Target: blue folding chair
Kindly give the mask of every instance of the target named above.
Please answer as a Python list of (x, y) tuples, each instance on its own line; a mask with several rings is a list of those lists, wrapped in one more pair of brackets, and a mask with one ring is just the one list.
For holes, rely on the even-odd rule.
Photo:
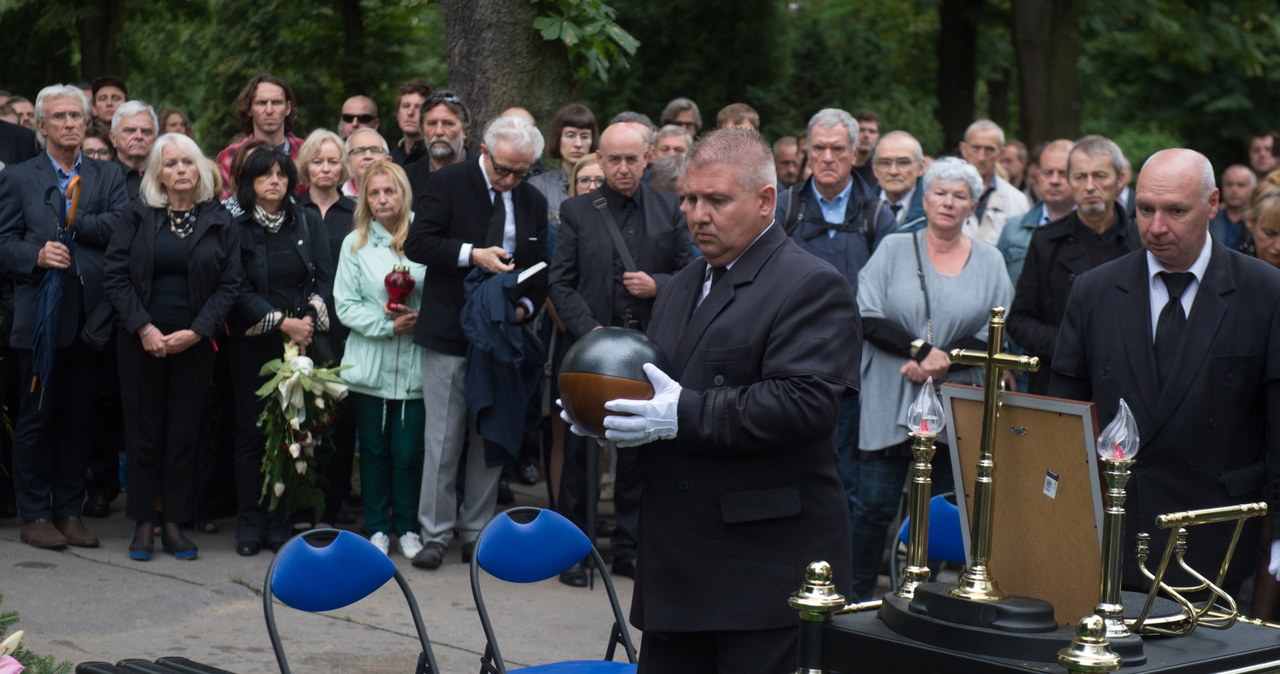
[(282, 674), (291, 674), (276, 625), (273, 607), (273, 597), (298, 610), (310, 612), (332, 611), (349, 605), (373, 593), (394, 578), (407, 601), (422, 649), (418, 658), (415, 674), (439, 674), (419, 608), (410, 587), (387, 556), (366, 539), (349, 531), (333, 529), (314, 529), (295, 536), (283, 546), (267, 570), (263, 595), (265, 617), (271, 642)]
[[(957, 505), (950, 500), (954, 497), (954, 491), (933, 496), (930, 500), (928, 546), (927, 557), (931, 560), (937, 560), (964, 564), (967, 560), (964, 548), (959, 511)], [(909, 545), (910, 517), (905, 517), (902, 522), (896, 539), (905, 545)], [(901, 579), (901, 566), (898, 554), (892, 554), (891, 581), (895, 586)]]
[[(481, 669), (482, 674), (505, 674), (509, 671), (527, 674), (549, 674), (567, 672), (579, 674), (636, 672), (636, 654), (610, 575), (601, 556), (587, 536), (569, 520), (554, 511), (529, 506), (510, 509), (495, 516), (481, 532), (470, 567), (472, 590), (485, 635), (486, 646)], [(512, 670), (507, 669), (496, 640), (491, 621), (483, 600), (480, 584), (480, 568), (496, 578), (515, 583), (532, 583), (552, 578), (589, 555), (600, 572), (615, 618), (603, 660), (586, 660), (559, 662)], [(623, 646), (628, 662), (614, 662), (613, 658), (619, 643)], [(518, 522), (512, 514), (533, 514), (531, 521)]]

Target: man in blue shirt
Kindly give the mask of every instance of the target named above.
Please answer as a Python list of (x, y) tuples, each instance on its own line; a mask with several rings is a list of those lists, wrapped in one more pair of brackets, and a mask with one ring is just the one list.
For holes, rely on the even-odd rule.
[(1209, 224), (1209, 232), (1214, 240), (1233, 250), (1240, 250), (1244, 232), (1243, 214), (1257, 183), (1256, 175), (1245, 165), (1236, 164), (1226, 168), (1221, 177), (1221, 186), (1222, 201), (1215, 215)]

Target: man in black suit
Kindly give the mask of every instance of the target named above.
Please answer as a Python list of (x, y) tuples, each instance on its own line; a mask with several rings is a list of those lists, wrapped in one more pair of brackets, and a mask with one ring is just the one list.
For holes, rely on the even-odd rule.
[[(649, 323), (654, 302), (676, 273), (693, 259), (692, 248), (675, 195), (640, 182), (650, 153), (647, 128), (628, 122), (610, 125), (602, 134), (597, 154), (605, 176), (605, 186), (565, 201), (561, 206), (561, 225), (557, 234), (556, 256), (550, 271), (549, 293), (571, 341), (603, 326), (620, 326), (643, 330)], [(634, 577), (640, 489), (635, 449), (619, 449), (614, 503), (618, 524), (612, 539), (614, 573)], [(585, 529), (586, 452), (595, 450), (596, 444), (576, 436), (566, 437), (564, 469), (556, 508)], [(579, 564), (561, 575), (562, 582), (579, 587), (588, 584), (585, 572)], [(610, 231), (615, 227), (634, 263), (635, 270), (627, 270)]]
[(849, 592), (851, 557), (849, 513), (837, 467), (833, 439), (841, 397), (858, 388), (861, 341), (860, 319), (850, 283), (836, 269), (801, 249), (774, 220), (776, 177), (769, 146), (750, 129), (719, 129), (695, 144), (682, 188), (683, 208), (692, 238), (705, 257), (682, 270), (659, 294), (648, 333), (670, 359), (670, 373), (644, 366), (656, 392), (653, 400), (614, 400), (606, 408), (636, 416), (606, 416), (607, 435), (622, 446), (649, 443), (639, 449), (644, 491), (639, 556), (631, 622), (644, 631), (640, 672), (794, 672), (797, 654), (795, 616), (785, 600), (802, 582), (806, 564), (816, 560), (830, 561), (839, 590)]
[[(1141, 445), (1128, 487), (1124, 582), (1129, 588), (1145, 585), (1134, 558), (1133, 535), (1144, 531), (1152, 534), (1153, 554), (1162, 549), (1167, 532), (1155, 529), (1154, 518), (1162, 513), (1266, 500), (1271, 506), (1271, 532), (1280, 532), (1274, 489), (1280, 482), (1280, 270), (1230, 250), (1206, 235), (1208, 223), (1219, 202), (1212, 168), (1205, 156), (1187, 149), (1170, 149), (1154, 154), (1141, 170), (1136, 192), (1138, 231), (1144, 247), (1080, 276), (1070, 294), (1054, 357), (1050, 395), (1096, 402), (1100, 427), (1111, 422), (1123, 397), (1136, 418)], [(1230, 535), (1230, 526), (1212, 525), (1192, 529), (1187, 562), (1210, 578), (1218, 569)], [(1254, 566), (1251, 552), (1257, 548), (1260, 524), (1254, 518), (1247, 524), (1225, 584), (1236, 590)]]
[[(416, 200), (415, 219), (405, 243), (405, 255), (431, 269), (423, 286), (422, 315), (431, 317), (417, 324), (414, 342), (426, 349), (423, 358), (423, 392), (426, 411), (425, 454), (419, 512), (424, 548), (412, 561), (416, 567), (438, 569), (455, 528), (462, 539), (462, 558), (468, 562), (476, 539), (494, 510), (502, 465), (486, 465), (484, 443), (468, 414), (465, 385), (468, 345), (459, 317), (464, 304), (464, 279), (475, 266), (496, 273), (509, 273), (546, 260), (547, 201), (536, 189), (523, 182), (532, 163), (543, 151), (543, 139), (537, 128), (519, 116), (503, 116), (487, 127), (478, 160), (448, 165), (431, 173), (424, 193)], [(530, 317), (546, 296), (546, 274), (539, 274), (525, 284), (514, 313), (517, 324)], [(459, 464), (468, 434), (472, 440), (468, 449), (463, 503), (457, 504), (456, 486)]]
[(0, 120), (0, 170), (9, 165), (16, 165), (37, 155), (38, 151), (35, 134), (31, 131), (19, 125)]
[[(79, 147), (84, 136), (90, 105), (80, 88), (56, 84), (41, 91), (36, 102), (37, 125), (46, 139), (48, 151), (0, 173), (0, 267), (15, 276), (14, 313), (11, 347), (17, 351), (23, 388), (14, 428), (14, 480), (22, 524), (22, 540), (36, 547), (97, 546), (98, 540), (79, 519), (85, 491), (85, 461), (92, 434), (102, 357), (79, 338), (80, 328), (103, 300), (103, 253), (128, 201), (122, 176), (116, 164), (81, 157)], [(55, 323), (57, 340), (51, 375), (30, 388), (37, 320), (37, 292), (42, 276), (71, 268), (79, 270), (79, 278), (68, 274)], [(81, 177), (82, 189), (74, 229), (76, 248), (74, 259), (68, 247), (56, 241), (56, 222), (53, 210), (45, 202), (46, 189), (53, 184), (63, 191), (74, 175)]]

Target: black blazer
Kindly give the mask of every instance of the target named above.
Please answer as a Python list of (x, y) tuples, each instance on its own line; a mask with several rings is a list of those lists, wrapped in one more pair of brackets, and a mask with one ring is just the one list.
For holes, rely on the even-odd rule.
[[(1073, 212), (1066, 217), (1038, 228), (1033, 232), (1009, 314), (1007, 324), (1010, 337), (1031, 354), (1041, 358), (1039, 370), (1030, 375), (1029, 393), (1042, 395), (1047, 393), (1052, 372), (1052, 359), (1069, 292), (1077, 277), (1094, 268), (1087, 249), (1077, 236), (1079, 216)], [(1120, 229), (1111, 245), (1113, 259), (1142, 247), (1136, 227), (1117, 205), (1116, 216)]]
[[(253, 220), (252, 214), (246, 212), (234, 218), (240, 229), (240, 247), (243, 272), (241, 288), (229, 319), (232, 338), (246, 337), (245, 332), (273, 311), (289, 309), (285, 307), (274, 307), (266, 298), (268, 283), (265, 230)], [(328, 234), (316, 213), (291, 203), (296, 231), (301, 237), (295, 241), (295, 248), (310, 272), (308, 278), (295, 289), (295, 307), (305, 307), (311, 295), (317, 295), (328, 304), (331, 298), (335, 266), (330, 260), (330, 250)]]
[[(1141, 448), (1128, 486), (1127, 517), (1124, 540), (1126, 586), (1143, 585), (1134, 558), (1133, 536), (1142, 531), (1152, 533), (1154, 557), (1163, 549), (1165, 533), (1154, 528), (1154, 517), (1165, 512), (1222, 506), (1267, 499), (1273, 532), (1280, 531), (1280, 517), (1275, 496), (1280, 480), (1280, 270), (1214, 243), (1209, 264), (1192, 306), (1178, 357), (1179, 365), (1162, 388), (1156, 376), (1145, 249), (1141, 249), (1080, 276), (1069, 297), (1054, 358), (1050, 395), (1096, 403), (1100, 428), (1111, 422), (1123, 397), (1137, 419)], [(1217, 525), (1193, 528), (1187, 560), (1191, 566), (1210, 576), (1216, 574), (1231, 528)], [(1260, 525), (1255, 517), (1246, 528), (1227, 580), (1238, 582), (1252, 571)]]
[[(15, 275), (14, 320), (10, 343), (13, 348), (31, 349), (34, 341), (37, 291), (45, 270), (36, 266), (38, 253), (45, 243), (56, 238), (56, 215), (44, 201), (46, 189), (58, 182), (48, 153), (42, 153), (31, 159), (0, 172), (0, 267)], [(82, 188), (78, 211), (73, 229), (76, 243), (76, 258), (81, 274), (80, 282), (66, 282), (59, 315), (57, 344), (59, 348), (71, 345), (78, 335), (81, 318), (89, 316), (103, 299), (103, 255), (128, 203), (122, 174), (115, 163), (83, 158), (80, 169)]]
[[(242, 279), (240, 252), (240, 230), (229, 213), (214, 198), (196, 205), (196, 219), (188, 262), (188, 280), (189, 300), (196, 316), (190, 328), (202, 337), (211, 338), (217, 335), (237, 297)], [(134, 202), (113, 237), (106, 253), (104, 283), (107, 296), (119, 314), (121, 328), (132, 335), (152, 320), (146, 309), (150, 301), (154, 269), (155, 238), (159, 229), (168, 226), (165, 209)]]
[[(609, 325), (614, 315), (615, 264), (618, 254), (607, 226), (592, 203), (603, 194), (597, 190), (564, 201), (560, 207), (561, 225), (557, 232), (556, 249), (549, 279), (549, 294), (570, 337), (576, 340), (600, 325)], [(629, 249), (638, 269), (649, 273), (657, 283), (660, 296), (674, 274), (694, 259), (688, 232), (675, 195), (641, 183), (638, 194), (644, 223), (643, 235), (640, 244)], [(647, 320), (652, 302), (637, 300)]]
[(832, 563), (838, 590), (848, 594), (851, 564), (849, 507), (836, 469), (835, 430), (842, 395), (858, 389), (861, 345), (860, 318), (851, 285), (836, 269), (801, 249), (776, 223), (738, 259), (695, 310), (708, 265), (699, 259), (675, 276), (658, 298), (648, 334), (669, 357), (672, 376), (683, 388), (678, 405), (678, 437), (640, 448), (639, 462), (644, 485), (637, 579), (630, 619), (639, 629), (657, 631), (754, 630), (782, 628), (796, 624), (785, 598), (801, 584), (807, 563), (822, 559)]
[[(405, 243), (405, 254), (410, 260), (428, 265), (420, 317), (414, 335), (415, 343), (442, 354), (466, 356), (467, 342), (462, 330), (460, 316), (464, 301), (464, 279), (472, 266), (459, 266), (458, 257), (464, 242), (483, 247), (490, 218), (494, 209), (482, 170), (474, 158), (431, 172), (424, 193), (415, 196), (415, 217)], [(547, 206), (545, 198), (532, 186), (522, 181), (512, 191), (516, 230), (516, 249), (513, 260), (518, 271), (546, 259)], [(546, 297), (546, 273), (539, 273), (524, 286), (523, 293), (538, 308)]]
[(24, 127), (0, 120), (0, 165), (6, 166), (19, 164), (39, 155), (39, 149), (34, 132)]

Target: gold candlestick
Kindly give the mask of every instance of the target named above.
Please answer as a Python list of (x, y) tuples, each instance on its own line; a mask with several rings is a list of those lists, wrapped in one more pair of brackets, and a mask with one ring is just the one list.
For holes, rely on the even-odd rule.
[(896, 596), (906, 599), (914, 598), (916, 587), (928, 580), (931, 572), (927, 565), (931, 490), (932, 459), (935, 452), (935, 441), (945, 424), (944, 412), (934, 390), (933, 381), (930, 376), (926, 381), (916, 399), (908, 410), (908, 424), (911, 429), (912, 447), (914, 461), (909, 500), (909, 533), (907, 565), (903, 572), (902, 580), (895, 592)]
[(986, 352), (971, 350), (952, 350), (951, 356), (953, 363), (986, 367), (984, 391), (981, 449), (974, 489), (972, 527), (972, 540), (969, 563), (957, 586), (950, 591), (951, 596), (978, 601), (991, 601), (1003, 599), (1007, 596), (999, 587), (991, 573), (988, 564), (990, 558), (994, 488), (994, 438), (999, 405), (1000, 381), (1005, 370), (1037, 371), (1039, 366), (1038, 358), (1000, 353), (1005, 322), (1003, 307), (993, 307), (990, 314)]
[(1124, 528), (1126, 491), (1125, 486), (1131, 475), (1130, 470), (1140, 447), (1140, 442), (1136, 421), (1123, 397), (1119, 401), (1117, 414), (1098, 438), (1097, 452), (1104, 464), (1108, 487), (1105, 493), (1106, 506), (1103, 524), (1102, 561), (1099, 602), (1094, 611), (1104, 621), (1105, 637), (1110, 640), (1123, 639), (1133, 635), (1124, 620), (1124, 609), (1121, 598), (1122, 562), (1122, 537)]
[(1090, 615), (1081, 619), (1077, 624), (1077, 635), (1069, 647), (1059, 651), (1058, 662), (1071, 673), (1092, 674), (1115, 671), (1122, 667), (1123, 661), (1111, 648), (1104, 634), (1105, 628), (1103, 619), (1095, 615)]

